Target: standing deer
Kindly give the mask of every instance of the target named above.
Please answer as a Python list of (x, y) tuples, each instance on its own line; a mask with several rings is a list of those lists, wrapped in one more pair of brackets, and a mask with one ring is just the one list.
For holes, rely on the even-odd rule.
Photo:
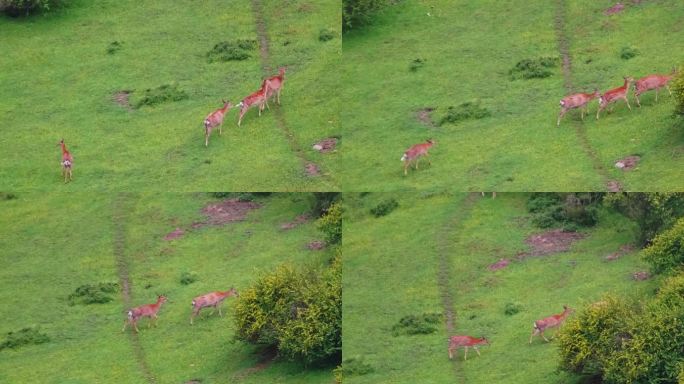
[(530, 337), (529, 343), (532, 344), (532, 338), (538, 335), (542, 337), (545, 341), (550, 342), (543, 334), (546, 329), (552, 328), (559, 327), (572, 312), (575, 310), (564, 305), (564, 310), (562, 313), (550, 316), (534, 322), (533, 327), (533, 331)]
[(231, 290), (225, 291), (217, 291), (213, 292), (194, 298), (192, 302), (193, 310), (190, 321), (191, 326), (193, 324), (193, 320), (199, 313), (202, 308), (208, 307), (212, 307), (214, 308), (210, 314), (210, 317), (218, 307), (220, 317), (222, 315), (221, 310), (218, 306), (227, 298), (231, 296), (239, 297), (238, 291), (234, 288), (229, 289)]
[(629, 89), (629, 85), (635, 81), (632, 77), (624, 77), (624, 85), (620, 87), (612, 89), (606, 92), (600, 96), (599, 101), (599, 108), (596, 115), (597, 121), (599, 118), (599, 113), (608, 106), (618, 100), (624, 100), (631, 112), (631, 107), (628, 100), (627, 95)]
[(453, 336), (449, 338), (449, 345), (448, 349), (449, 355), (449, 359), (453, 359), (453, 351), (461, 347), (465, 347), (464, 360), (467, 360), (467, 352), (469, 347), (473, 347), (473, 348), (477, 353), (480, 357), (480, 353), (477, 346), (480, 345), (489, 345), (488, 341), (485, 337), (477, 338), (469, 336)]
[(62, 171), (64, 178), (65, 183), (72, 180), (72, 173), (73, 157), (67, 149), (63, 139), (57, 144), (61, 146), (62, 154), (62, 159), (61, 163), (62, 167)]
[(268, 108), (268, 99), (272, 98), (275, 93), (276, 97), (276, 101), (279, 106), (280, 104), (280, 95), (283, 84), (284, 84), (286, 68), (282, 66), (279, 70), (279, 74), (275, 76), (269, 78), (264, 82), (269, 81), (270, 85), (268, 93), (267, 91), (266, 104)]
[(581, 112), (581, 119), (584, 120), (584, 114), (587, 110), (587, 104), (592, 100), (601, 96), (598, 90), (596, 90), (592, 93), (579, 93), (567, 96), (560, 100), (560, 107), (561, 109), (557, 121), (557, 126), (559, 126), (560, 122), (563, 117), (569, 110), (579, 108)]
[(657, 102), (658, 98), (658, 93), (661, 88), (665, 87), (668, 91), (671, 96), (672, 94), (668, 84), (674, 77), (676, 73), (676, 68), (674, 68), (670, 75), (659, 75), (655, 74), (644, 77), (636, 81), (634, 85), (635, 91), (635, 98), (639, 107), (641, 106), (640, 104), (639, 95), (640, 95), (650, 90), (656, 89), (656, 97), (655, 101)]
[(211, 113), (206, 117), (204, 121), (205, 133), (205, 147), (208, 147), (208, 142), (211, 132), (213, 128), (218, 127), (220, 136), (222, 133), (222, 125), (225, 115), (233, 105), (228, 101), (222, 100), (223, 104), (223, 107), (218, 109)]
[(162, 304), (167, 301), (167, 297), (163, 295), (158, 295), (157, 303), (153, 304), (148, 304), (137, 307), (130, 309), (127, 313), (127, 318), (124, 322), (123, 332), (128, 324), (131, 324), (137, 333), (138, 332), (137, 323), (139, 319), (145, 317), (149, 317), (150, 321), (148, 324), (148, 328), (151, 327), (153, 320), (156, 327), (157, 314)]
[(255, 105), (259, 107), (259, 116), (261, 116), (261, 113), (264, 109), (268, 93), (270, 89), (270, 83), (268, 80), (264, 80), (261, 88), (257, 91), (251, 94), (245, 98), (237, 105), (240, 109), (238, 124), (239, 127), (243, 118), (249, 109)]
[[(417, 171), (419, 158), (423, 156), (429, 157), (428, 151), (435, 143), (435, 141), (431, 139), (427, 139), (425, 143), (421, 143), (413, 145), (405, 152), (401, 159), (402, 162), (404, 162), (404, 172), (407, 176), (407, 170), (409, 167), (411, 162), (415, 160), (415, 167)], [(429, 158), (427, 162), (431, 165)]]

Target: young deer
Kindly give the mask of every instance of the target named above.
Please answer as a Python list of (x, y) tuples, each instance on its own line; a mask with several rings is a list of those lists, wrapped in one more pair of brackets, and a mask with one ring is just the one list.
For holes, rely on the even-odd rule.
[(650, 90), (656, 89), (656, 97), (655, 101), (657, 102), (658, 98), (658, 93), (661, 88), (665, 87), (668, 91), (671, 96), (672, 94), (668, 85), (668, 84), (674, 77), (676, 73), (676, 68), (674, 68), (670, 75), (659, 75), (655, 74), (644, 77), (636, 81), (634, 85), (635, 91), (635, 98), (639, 107), (641, 106), (640, 104), (639, 95), (640, 95)]
[(560, 122), (563, 117), (569, 110), (579, 108), (581, 112), (581, 119), (584, 120), (584, 114), (587, 109), (587, 105), (592, 99), (600, 97), (600, 93), (596, 90), (592, 93), (579, 93), (567, 96), (560, 100), (560, 107), (561, 109), (557, 121), (557, 126), (559, 126)]
[(599, 115), (601, 111), (611, 104), (619, 100), (624, 100), (631, 112), (631, 107), (628, 100), (627, 95), (629, 89), (629, 85), (635, 81), (632, 77), (624, 77), (624, 86), (616, 88), (607, 91), (599, 97), (599, 108), (596, 117), (598, 121)]
[(61, 146), (62, 154), (62, 158), (61, 163), (62, 167), (62, 171), (64, 178), (65, 183), (72, 180), (72, 173), (73, 157), (67, 149), (63, 139), (57, 144)]
[(284, 84), (286, 68), (282, 66), (279, 70), (279, 74), (271, 77), (266, 80), (270, 83), (269, 91), (267, 93), (266, 104), (268, 108), (268, 99), (269, 99), (276, 95), (276, 101), (279, 106), (280, 104), (280, 95), (283, 84)]
[(211, 132), (213, 128), (218, 127), (220, 136), (222, 133), (222, 125), (224, 118), (225, 114), (232, 108), (232, 104), (228, 101), (222, 100), (223, 104), (223, 107), (218, 109), (211, 113), (206, 117), (204, 121), (205, 133), (205, 147), (208, 147), (208, 142)]
[(564, 310), (562, 313), (550, 316), (534, 322), (533, 327), (533, 331), (530, 337), (529, 343), (532, 344), (532, 338), (538, 335), (542, 337), (545, 341), (549, 341), (543, 334), (546, 329), (552, 328), (559, 327), (572, 312), (575, 310), (564, 305)]
[(193, 310), (190, 321), (191, 326), (193, 324), (193, 320), (199, 313), (202, 308), (208, 307), (212, 307), (214, 308), (210, 314), (210, 317), (218, 307), (220, 317), (222, 315), (221, 310), (218, 306), (227, 298), (231, 296), (239, 297), (238, 291), (234, 288), (229, 289), (231, 290), (225, 291), (217, 291), (213, 292), (194, 298), (192, 302)]
[(123, 332), (128, 324), (131, 324), (137, 333), (138, 332), (137, 323), (139, 319), (145, 317), (149, 317), (150, 321), (148, 324), (148, 328), (151, 327), (153, 320), (156, 327), (157, 314), (162, 304), (167, 301), (167, 297), (163, 295), (158, 295), (157, 303), (153, 304), (148, 304), (137, 307), (130, 309), (127, 313), (127, 318), (124, 322)]
[(449, 355), (449, 359), (453, 359), (453, 351), (461, 347), (465, 347), (464, 361), (467, 360), (467, 352), (469, 347), (473, 347), (473, 348), (477, 353), (480, 357), (480, 353), (477, 346), (480, 345), (489, 345), (488, 341), (485, 337), (479, 338), (468, 336), (453, 336), (449, 338), (449, 345), (448, 349)]
[(261, 116), (261, 113), (264, 109), (268, 93), (270, 89), (270, 83), (268, 80), (264, 80), (261, 88), (257, 91), (251, 94), (241, 101), (237, 106), (240, 110), (238, 124), (239, 127), (244, 116), (251, 107), (255, 106), (259, 106), (259, 116)]
[[(409, 167), (411, 162), (415, 160), (415, 165), (416, 171), (418, 168), (418, 164), (420, 157), (424, 156), (428, 157), (429, 155), (428, 150), (435, 144), (435, 140), (429, 139), (424, 143), (416, 144), (410, 147), (404, 154), (401, 159), (402, 162), (404, 162), (404, 172), (407, 176), (407, 170)], [(431, 165), (429, 158), (427, 162)]]

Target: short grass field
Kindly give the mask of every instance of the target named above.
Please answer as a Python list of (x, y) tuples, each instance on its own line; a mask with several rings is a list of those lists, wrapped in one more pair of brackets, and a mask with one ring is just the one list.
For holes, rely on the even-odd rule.
[[(121, 272), (119, 257), (123, 260), (130, 284), (130, 299), (134, 306), (155, 302), (157, 294), (166, 294), (169, 301), (160, 308), (157, 327), (149, 329), (147, 319), (140, 320), (138, 341), (151, 376), (156, 383), (242, 383), (331, 383), (331, 368), (309, 369), (279, 359), (259, 367), (259, 349), (234, 339), (235, 325), (232, 316), (236, 298), (230, 297), (223, 304), (223, 318), (205, 309), (191, 327), (189, 323), (192, 299), (204, 293), (236, 287), (238, 291), (248, 288), (260, 273), (270, 271), (282, 262), (297, 265), (325, 265), (331, 256), (329, 251), (309, 251), (305, 244), (323, 237), (311, 220), (285, 232), (280, 226), (310, 209), (310, 197), (305, 194), (282, 194), (258, 198), (261, 208), (251, 211), (244, 221), (192, 229), (192, 224), (206, 220), (200, 212), (203, 206), (221, 201), (206, 194), (126, 194), (56, 193), (21, 193), (15, 200), (0, 201), (2, 236), (0, 240), (0, 299), (4, 304), (0, 337), (28, 326), (37, 326), (52, 339), (48, 343), (0, 350), (0, 383), (149, 383), (134, 348), (135, 343), (130, 328), (122, 333), (125, 310), (121, 291), (113, 295), (114, 300), (106, 304), (69, 305), (67, 298), (78, 286), (103, 282), (119, 283)], [(198, 279), (188, 286), (180, 283), (183, 272), (193, 272)], [(186, 231), (183, 236), (172, 240), (163, 238), (178, 227)]]
[[(548, 343), (538, 338), (528, 343), (534, 321), (561, 312), (564, 304), (576, 309), (598, 300), (609, 292), (636, 297), (651, 295), (658, 283), (652, 280), (634, 281), (631, 276), (634, 271), (648, 270), (637, 251), (629, 251), (616, 260), (608, 262), (604, 258), (623, 246), (634, 242), (634, 223), (611, 211), (600, 211), (598, 226), (582, 231), (587, 236), (573, 244), (568, 252), (517, 260), (515, 255), (529, 250), (524, 238), (544, 231), (532, 226), (525, 206), (528, 195), (505, 193), (496, 197), (459, 194), (378, 193), (362, 195), (346, 195), (347, 215), (344, 228), (345, 250), (343, 308), (344, 360), (362, 361), (374, 370), (370, 374), (345, 376), (345, 383), (579, 383), (578, 378), (556, 371), (558, 359), (555, 339)], [(488, 337), (491, 346), (480, 347), (481, 357), (471, 349), (465, 362), (462, 349), (453, 361), (448, 359), (446, 322), (440, 321), (434, 334), (393, 336), (392, 328), (402, 317), (427, 313), (444, 313), (443, 293), (450, 295), (455, 315), (454, 334)], [(375, 219), (368, 210), (388, 198), (395, 198), (400, 206), (388, 215)], [(492, 272), (488, 267), (502, 258), (514, 260), (506, 267)], [(505, 315), (505, 308), (510, 303), (521, 309), (517, 314)]]
[[(627, 2), (623, 11), (609, 16), (603, 13), (616, 1), (554, 1), (540, 0), (504, 2), (492, 0), (465, 1), (423, 0), (393, 3), (378, 14), (370, 26), (346, 34), (343, 43), (342, 81), (345, 85), (341, 98), (345, 137), (341, 176), (345, 191), (423, 190), (433, 187), (467, 190), (531, 191), (606, 190), (610, 181), (619, 183), (623, 190), (674, 190), (682, 188), (681, 170), (684, 165), (684, 131), (673, 116), (674, 101), (664, 89), (656, 104), (654, 91), (642, 96), (642, 108), (637, 108), (632, 91), (629, 95), (632, 112), (622, 103), (596, 121), (597, 100), (590, 102), (589, 115), (582, 123), (578, 110), (570, 111), (556, 128), (559, 100), (569, 93), (611, 89), (623, 85), (623, 75), (638, 78), (654, 73), (668, 74), (674, 66), (684, 64), (684, 51), (679, 49), (684, 28), (684, 9), (678, 0)], [(565, 41), (571, 66), (566, 76), (559, 64), (548, 78), (510, 80), (509, 72), (520, 60), (561, 56), (560, 41)], [(417, 119), (418, 110), (433, 107), (432, 118), (436, 124), (449, 108), (469, 101), (489, 110), (489, 117), (431, 126)], [(431, 137), (437, 142), (431, 151), (432, 167), (423, 161), (421, 169), (404, 177), (400, 158), (406, 149)], [(618, 160), (631, 155), (641, 156), (637, 168), (626, 172), (615, 167)], [(636, 50), (637, 55), (628, 60), (620, 57), (624, 47)]]
[[(274, 0), (189, 1), (68, 0), (65, 7), (48, 14), (16, 19), (0, 16), (3, 53), (0, 58), (0, 140), (5, 148), (5, 160), (0, 167), (0, 186), (5, 190), (116, 190), (196, 191), (219, 190), (286, 191), (337, 191), (336, 152), (322, 154), (312, 149), (313, 144), (330, 136), (341, 136), (337, 96), (337, 77), (328, 75), (335, 72), (341, 56), (341, 32), (338, 1)], [(225, 118), (222, 135), (215, 129), (205, 149), (203, 121), (208, 114), (222, 106), (222, 98), (236, 104), (261, 86), (262, 77), (275, 75), (280, 66), (288, 67), (279, 107), (273, 102), (260, 118), (255, 107), (247, 113), (241, 128), (237, 128), (238, 108), (233, 108)], [(250, 57), (243, 61), (209, 62), (206, 55), (218, 42), (253, 39), (261, 45), (249, 51)], [(175, 86), (188, 95), (184, 100), (134, 108), (146, 90), (165, 85)], [(61, 186), (59, 140), (63, 138), (74, 158), (74, 179), (72, 185)], [(115, 100), (116, 93), (129, 90), (130, 109)], [(309, 176), (306, 164), (315, 163), (321, 174)], [(268, 57), (262, 53), (262, 36), (268, 40)], [(263, 21), (264, 36), (258, 34), (257, 21)], [(330, 40), (320, 40), (321, 31), (329, 31)]]

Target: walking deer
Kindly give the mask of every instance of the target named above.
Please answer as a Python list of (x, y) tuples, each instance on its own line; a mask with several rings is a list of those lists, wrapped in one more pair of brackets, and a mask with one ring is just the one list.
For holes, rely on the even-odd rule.
[(670, 75), (661, 75), (655, 74), (644, 77), (636, 81), (634, 85), (635, 91), (635, 98), (639, 107), (641, 106), (639, 96), (647, 91), (655, 89), (656, 91), (656, 96), (655, 100), (657, 103), (658, 97), (658, 93), (661, 88), (665, 87), (668, 91), (671, 97), (672, 93), (668, 85), (671, 80), (673, 79), (676, 74), (676, 68), (673, 69)]
[(261, 116), (261, 112), (264, 110), (265, 102), (266, 104), (267, 95), (270, 90), (270, 83), (268, 80), (264, 80), (261, 88), (257, 91), (251, 94), (242, 100), (237, 106), (240, 110), (238, 124), (238, 126), (241, 126), (241, 122), (244, 116), (251, 107), (255, 106), (259, 106), (259, 116)]
[(223, 107), (218, 109), (211, 113), (206, 117), (204, 121), (205, 133), (205, 147), (207, 147), (209, 138), (213, 128), (219, 127), (219, 134), (222, 135), (222, 124), (226, 113), (232, 108), (232, 104), (228, 101), (222, 100), (223, 104)]
[(280, 95), (283, 84), (284, 84), (286, 68), (282, 66), (279, 70), (279, 74), (271, 77), (264, 81), (269, 81), (270, 86), (266, 96), (266, 105), (268, 108), (268, 99), (269, 99), (276, 95), (276, 101), (279, 106), (280, 104)]
[(65, 183), (72, 180), (72, 175), (73, 157), (67, 149), (63, 139), (57, 144), (61, 146), (62, 154), (62, 158), (61, 162), (62, 168), (62, 172), (64, 179)]
[(449, 338), (449, 345), (448, 349), (449, 355), (449, 359), (452, 359), (454, 350), (456, 350), (461, 347), (465, 347), (464, 360), (467, 360), (467, 356), (468, 348), (471, 347), (477, 352), (478, 356), (481, 356), (477, 346), (480, 345), (489, 345), (488, 341), (485, 337), (477, 338), (469, 336), (453, 336)]
[(193, 319), (198, 315), (202, 308), (210, 307), (214, 308), (210, 314), (210, 317), (218, 307), (220, 317), (222, 315), (221, 310), (218, 306), (227, 298), (231, 296), (239, 297), (239, 294), (235, 288), (231, 288), (230, 290), (226, 291), (217, 291), (213, 292), (194, 298), (192, 302), (193, 310), (190, 321), (191, 326), (193, 323)]
[(629, 89), (629, 85), (635, 81), (632, 77), (624, 77), (624, 85), (620, 87), (609, 90), (602, 94), (599, 99), (599, 106), (596, 117), (598, 121), (600, 112), (611, 104), (619, 100), (624, 100), (631, 112), (631, 107), (628, 100), (627, 95)]
[(567, 96), (560, 100), (560, 107), (561, 109), (557, 121), (557, 126), (559, 126), (560, 122), (563, 117), (569, 110), (579, 108), (581, 112), (581, 119), (584, 120), (584, 115), (587, 110), (587, 104), (592, 100), (601, 96), (598, 90), (594, 90), (594, 93), (579, 93)]
[[(416, 144), (410, 147), (404, 154), (401, 159), (402, 162), (404, 162), (404, 174), (407, 175), (407, 171), (409, 167), (411, 162), (415, 160), (415, 165), (416, 171), (418, 168), (418, 164), (420, 157), (424, 156), (427, 157), (429, 156), (428, 150), (435, 144), (435, 140), (429, 139), (424, 143)], [(427, 162), (431, 165), (429, 158)]]
[(544, 335), (544, 331), (548, 329), (553, 328), (559, 327), (572, 312), (575, 310), (564, 305), (564, 310), (562, 313), (550, 316), (534, 322), (533, 327), (533, 331), (530, 337), (529, 343), (532, 344), (532, 338), (538, 335), (542, 337), (545, 341), (550, 342)]
[(157, 314), (162, 304), (167, 301), (167, 297), (163, 295), (158, 295), (157, 303), (152, 304), (148, 304), (137, 307), (130, 309), (127, 313), (127, 318), (124, 322), (124, 326), (121, 332), (125, 331), (126, 326), (130, 323), (136, 332), (139, 332), (137, 325), (138, 319), (145, 317), (149, 317), (150, 321), (148, 324), (148, 328), (152, 326), (153, 320), (156, 327)]

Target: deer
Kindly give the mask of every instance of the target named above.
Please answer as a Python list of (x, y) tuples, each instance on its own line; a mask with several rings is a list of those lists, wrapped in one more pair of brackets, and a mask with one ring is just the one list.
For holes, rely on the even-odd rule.
[(467, 360), (467, 356), (468, 348), (471, 347), (477, 352), (478, 356), (481, 356), (477, 346), (480, 345), (489, 345), (489, 341), (485, 337), (477, 338), (469, 336), (453, 336), (449, 338), (449, 345), (448, 349), (449, 355), (449, 359), (453, 359), (453, 351), (461, 347), (465, 347), (464, 360)]
[(239, 297), (239, 294), (235, 288), (231, 288), (227, 291), (217, 291), (213, 292), (194, 298), (192, 302), (193, 312), (190, 319), (190, 324), (193, 325), (193, 319), (198, 315), (202, 308), (210, 307), (214, 308), (209, 316), (211, 316), (218, 307), (220, 317), (222, 315), (221, 310), (219, 306), (225, 299), (231, 296)]
[(657, 102), (658, 98), (658, 93), (661, 88), (665, 87), (668, 91), (671, 97), (672, 93), (668, 85), (671, 80), (673, 79), (677, 72), (676, 68), (673, 68), (672, 72), (668, 75), (661, 75), (655, 74), (643, 77), (638, 80), (634, 83), (635, 97), (638, 107), (641, 107), (639, 96), (647, 91), (655, 89), (656, 91), (656, 97), (655, 101)]
[(140, 306), (130, 309), (127, 313), (127, 318), (124, 322), (124, 326), (121, 332), (124, 332), (128, 324), (131, 324), (134, 329), (136, 333), (139, 332), (137, 325), (138, 319), (145, 317), (149, 317), (150, 321), (148, 324), (148, 328), (151, 327), (153, 322), (156, 328), (157, 314), (162, 304), (167, 301), (167, 297), (163, 295), (159, 295), (156, 303), (152, 304), (148, 304)]
[(564, 309), (562, 313), (554, 315), (538, 320), (533, 323), (533, 331), (530, 337), (529, 343), (532, 344), (532, 337), (539, 335), (547, 342), (550, 341), (543, 335), (544, 331), (551, 328), (555, 328), (560, 326), (570, 314), (574, 312), (574, 309), (567, 307), (569, 306), (564, 305), (563, 307)]
[(257, 91), (251, 94), (242, 100), (237, 106), (240, 110), (238, 124), (240, 128), (242, 119), (249, 109), (255, 105), (259, 107), (259, 116), (261, 116), (261, 113), (264, 109), (268, 93), (270, 89), (270, 83), (267, 79), (262, 82), (262, 87)]
[[(492, 199), (495, 199), (496, 197), (497, 192), (491, 192), (492, 194)], [(486, 196), (486, 192), (481, 192), (481, 196), (484, 197)]]
[[(401, 158), (401, 161), (404, 162), (404, 174), (407, 175), (407, 171), (409, 167), (411, 162), (415, 160), (415, 167), (418, 171), (418, 164), (420, 157), (424, 156), (428, 157), (429, 155), (428, 151), (436, 142), (432, 139), (427, 139), (425, 143), (416, 144), (412, 146), (405, 152)], [(431, 166), (431, 163), (428, 158), (428, 162)]]
[(65, 183), (72, 180), (72, 175), (73, 157), (67, 149), (63, 139), (61, 139), (57, 146), (61, 146), (62, 154), (62, 158), (61, 162), (62, 168), (62, 172), (64, 179)]
[(225, 114), (233, 107), (230, 101), (222, 100), (223, 104), (223, 107), (216, 110), (211, 113), (206, 117), (204, 121), (205, 133), (205, 147), (208, 147), (208, 141), (212, 131), (212, 129), (218, 127), (220, 136), (222, 133), (222, 125), (224, 118)]
[(560, 100), (560, 107), (561, 109), (557, 121), (557, 127), (560, 127), (560, 122), (563, 117), (569, 110), (579, 108), (581, 112), (581, 118), (584, 122), (584, 115), (587, 109), (587, 105), (592, 99), (601, 97), (599, 92), (596, 88), (593, 93), (578, 93), (567, 96)]
[(631, 107), (628, 100), (627, 95), (629, 89), (629, 85), (635, 81), (632, 77), (624, 77), (624, 85), (620, 87), (609, 90), (602, 94), (599, 98), (599, 106), (596, 117), (598, 121), (600, 112), (608, 106), (618, 100), (623, 100), (626, 102), (629, 109), (631, 112)]
[(285, 76), (286, 68), (282, 66), (279, 70), (279, 74), (271, 77), (265, 80), (262, 86), (262, 88), (267, 80), (270, 85), (269, 90), (266, 96), (266, 105), (268, 108), (268, 100), (275, 95), (277, 104), (280, 105), (280, 94), (285, 80)]

